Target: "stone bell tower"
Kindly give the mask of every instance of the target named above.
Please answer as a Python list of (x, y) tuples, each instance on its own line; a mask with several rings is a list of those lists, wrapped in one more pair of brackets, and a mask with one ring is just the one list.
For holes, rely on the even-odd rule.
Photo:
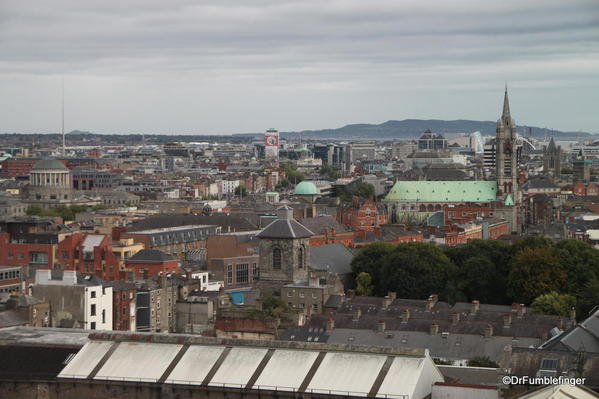
[(262, 297), (271, 296), (280, 296), (281, 286), (307, 280), (310, 264), (310, 249), (309, 240), (313, 233), (293, 218), (293, 209), (285, 205), (277, 210), (277, 219), (264, 228), (257, 236), (259, 238), (260, 270), (260, 278), (258, 285)]

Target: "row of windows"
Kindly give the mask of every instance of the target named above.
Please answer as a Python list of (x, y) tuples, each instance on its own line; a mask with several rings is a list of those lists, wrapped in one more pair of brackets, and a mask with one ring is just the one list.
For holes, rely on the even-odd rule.
[[(294, 297), (295, 293), (295, 292), (290, 290), (290, 291), (287, 292), (287, 297), (291, 298)], [(305, 293), (302, 291), (300, 291), (298, 295), (299, 298), (305, 298)], [(313, 294), (311, 295), (313, 299), (317, 299), (317, 295), (315, 293), (311, 293)]]
[[(315, 313), (319, 312), (318, 311), (318, 304), (312, 304), (312, 311)], [(303, 303), (299, 303), (298, 305), (299, 309), (305, 309), (306, 305)], [(290, 308), (293, 308), (293, 303), (289, 302), (287, 303)]]
[(13, 279), (20, 278), (20, 270), (11, 270), (7, 271), (0, 271), (0, 281), (4, 280), (8, 280)]
[(0, 293), (9, 293), (13, 292), (18, 293), (20, 292), (20, 286), (18, 285), (11, 285), (9, 286), (0, 286)]
[[(14, 253), (10, 252), (8, 252), (7, 257), (7, 259), (11, 260), (15, 258), (15, 257)], [(22, 253), (17, 253), (17, 256), (18, 260), (24, 260), (24, 254)]]

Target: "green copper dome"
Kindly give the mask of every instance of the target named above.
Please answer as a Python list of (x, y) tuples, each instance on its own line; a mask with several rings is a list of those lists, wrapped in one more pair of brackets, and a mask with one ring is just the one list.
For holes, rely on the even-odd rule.
[(320, 194), (320, 190), (318, 189), (314, 183), (307, 181), (303, 181), (296, 185), (295, 190), (296, 191), (294, 191), (296, 195), (318, 195)]

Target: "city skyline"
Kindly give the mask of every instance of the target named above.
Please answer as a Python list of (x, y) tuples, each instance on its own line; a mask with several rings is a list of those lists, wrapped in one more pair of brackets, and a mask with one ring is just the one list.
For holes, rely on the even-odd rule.
[(599, 9), (595, 1), (560, 2), (549, 1), (486, 3), (461, 1), (444, 4), (421, 2), (379, 2), (374, 6), (355, 1), (328, 2), (264, 1), (197, 4), (182, 0), (166, 5), (161, 2), (129, 2), (125, 5), (86, 2), (85, 7), (70, 1), (3, 5), (1, 30), (4, 40), (0, 45), (4, 57), (0, 70), (2, 132), (59, 132), (61, 128), (61, 84), (65, 80), (65, 131), (78, 130), (102, 133), (210, 134), (261, 132), (272, 126), (283, 132), (335, 128), (354, 123), (380, 123), (388, 120), (419, 119), (448, 119), (496, 120), (504, 84), (507, 80), (518, 123), (566, 131), (599, 132), (599, 117), (592, 107), (599, 99), (599, 30), (596, 23)]

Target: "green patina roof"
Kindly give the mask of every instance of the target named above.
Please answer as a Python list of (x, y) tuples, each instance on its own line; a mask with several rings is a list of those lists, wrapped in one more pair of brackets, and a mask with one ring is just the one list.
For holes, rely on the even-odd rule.
[(490, 202), (496, 200), (497, 192), (497, 183), (494, 181), (397, 181), (385, 199), (387, 201), (411, 201), (434, 202)]
[(506, 206), (514, 206), (514, 201), (511, 195), (509, 194), (508, 194), (505, 199), (504, 204)]
[(296, 185), (294, 193), (295, 192), (296, 195), (316, 195), (320, 194), (320, 190), (318, 189), (314, 183), (307, 181), (303, 181)]

